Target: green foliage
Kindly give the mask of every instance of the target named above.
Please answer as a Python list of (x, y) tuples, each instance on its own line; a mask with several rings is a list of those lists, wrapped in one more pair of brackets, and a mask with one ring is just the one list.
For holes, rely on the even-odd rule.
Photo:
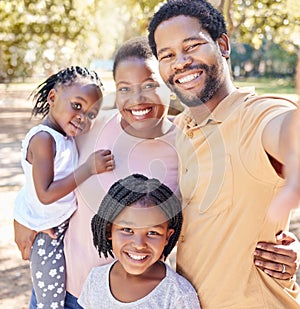
[[(94, 59), (108, 59), (113, 57), (116, 50), (123, 42), (133, 36), (147, 34), (147, 26), (154, 12), (165, 1), (151, 0), (51, 0), (0, 0), (0, 82), (31, 76), (47, 75), (67, 65), (77, 64), (89, 66)], [(234, 59), (240, 59), (244, 64), (248, 61), (242, 57), (248, 57), (251, 49), (251, 59), (254, 69), (258, 68), (260, 60), (266, 61), (263, 57), (267, 55), (267, 48), (275, 44), (276, 49), (281, 49), (280, 53), (270, 52), (268, 56), (278, 58), (283, 57), (284, 67), (293, 67), (296, 46), (300, 44), (300, 13), (298, 0), (210, 0), (224, 13), (228, 26), (229, 34), (237, 49), (247, 51), (240, 55), (234, 54)], [(269, 70), (276, 70), (280, 68), (279, 62), (275, 59)]]
[(78, 56), (82, 48), (77, 42), (84, 40), (87, 35), (88, 25), (87, 21), (88, 14), (85, 14), (76, 7), (73, 0), (49, 0), (45, 1), (37, 0), (26, 0), (22, 1), (18, 0), (11, 0), (9, 1), (0, 1), (0, 16), (1, 20), (0, 29), (0, 48), (1, 70), (0, 81), (10, 80), (13, 77), (25, 77), (34, 74), (43, 74), (46, 70), (49, 74), (59, 66), (68, 63), (71, 58), (74, 59), (73, 54), (75, 48), (78, 48)]

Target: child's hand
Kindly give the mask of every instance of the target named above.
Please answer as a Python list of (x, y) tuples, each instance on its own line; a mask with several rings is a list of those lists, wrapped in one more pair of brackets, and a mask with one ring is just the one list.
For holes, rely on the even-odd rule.
[(107, 150), (101, 149), (91, 154), (88, 159), (88, 163), (90, 166), (91, 170), (91, 174), (98, 174), (104, 172), (113, 170), (115, 166), (114, 156), (112, 155), (110, 150)]
[(48, 229), (46, 230), (40, 231), (46, 234), (51, 238), (53, 239), (57, 239), (57, 235), (55, 234), (54, 229)]

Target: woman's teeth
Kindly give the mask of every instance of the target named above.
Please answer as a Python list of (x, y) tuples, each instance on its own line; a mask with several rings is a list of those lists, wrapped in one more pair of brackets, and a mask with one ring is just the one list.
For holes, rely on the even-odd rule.
[(147, 114), (151, 111), (151, 108), (146, 108), (148, 109), (138, 110), (131, 110), (132, 115), (135, 116), (143, 116)]

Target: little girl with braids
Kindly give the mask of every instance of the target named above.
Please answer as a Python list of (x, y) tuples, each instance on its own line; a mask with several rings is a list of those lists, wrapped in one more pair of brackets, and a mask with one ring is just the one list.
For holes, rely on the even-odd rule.
[(96, 73), (77, 66), (64, 69), (46, 79), (32, 94), (35, 105), (32, 112), (33, 116), (40, 115), (44, 119), (42, 123), (32, 128), (27, 134), (22, 144), (22, 165), (25, 176), (25, 184), (16, 198), (14, 213), (15, 220), (27, 227), (38, 232), (31, 250), (30, 263), (33, 286), (37, 299), (37, 308), (64, 308), (65, 290), (65, 262), (63, 250), (63, 240), (69, 219), (76, 209), (76, 201), (74, 189), (92, 175), (109, 171), (114, 168), (114, 160), (110, 150), (99, 150), (91, 154), (83, 164), (78, 167), (78, 156), (74, 137), (87, 132), (90, 128), (99, 111), (102, 99), (101, 81)]
[(133, 174), (114, 183), (102, 200), (98, 212), (92, 219), (93, 241), (101, 259), (102, 253), (106, 259), (110, 255), (118, 260), (104, 266), (99, 266), (92, 269), (85, 282), (78, 302), (84, 309), (107, 308), (137, 308), (150, 309), (154, 308), (167, 309), (200, 308), (196, 292), (192, 286), (186, 279), (175, 272), (162, 261), (162, 257), (166, 258), (175, 246), (181, 230), (182, 220), (181, 203), (172, 191), (158, 180), (154, 178), (150, 179), (140, 174)]

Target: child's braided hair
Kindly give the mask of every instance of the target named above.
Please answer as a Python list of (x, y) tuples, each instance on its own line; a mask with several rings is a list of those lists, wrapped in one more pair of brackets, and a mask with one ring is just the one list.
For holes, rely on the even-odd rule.
[(44, 118), (48, 114), (49, 110), (49, 103), (47, 102), (47, 98), (50, 90), (59, 85), (67, 85), (69, 86), (76, 81), (80, 79), (87, 79), (99, 89), (102, 94), (102, 89), (103, 85), (97, 73), (94, 71), (78, 66), (72, 66), (61, 70), (54, 74), (49, 77), (34, 90), (31, 95), (35, 104), (32, 111), (32, 115), (35, 116), (39, 114)]
[[(150, 179), (143, 175), (138, 174), (134, 174), (118, 181), (112, 185), (102, 201), (97, 214), (92, 219), (91, 225), (93, 236), (93, 242), (98, 251), (100, 258), (102, 253), (106, 259), (109, 253), (113, 258), (112, 241), (108, 239), (109, 232), (107, 228), (109, 224), (114, 222), (115, 218), (121, 213), (124, 208), (133, 204), (140, 200), (146, 199), (161, 209), (166, 216), (169, 222), (168, 228), (175, 229), (163, 251), (163, 256), (166, 258), (175, 246), (180, 234), (182, 223), (182, 213), (181, 204), (179, 200), (169, 187), (163, 184), (157, 179)], [(148, 203), (144, 203), (146, 208)]]

